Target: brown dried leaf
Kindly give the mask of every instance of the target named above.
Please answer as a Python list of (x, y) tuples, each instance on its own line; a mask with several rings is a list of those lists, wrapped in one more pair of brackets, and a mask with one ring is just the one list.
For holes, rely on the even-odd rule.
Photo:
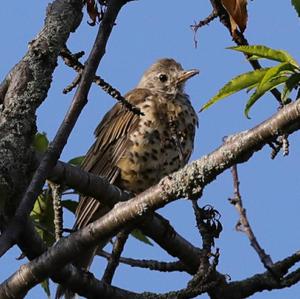
[(221, 0), (221, 2), (223, 6), (226, 10), (229, 15), (230, 19), (231, 29), (231, 34), (234, 35), (238, 27), (241, 32), (242, 32), (246, 29), (248, 16), (247, 11), (247, 0)]
[(86, 3), (87, 7), (87, 11), (92, 21), (93, 22), (89, 22), (88, 21), (89, 25), (94, 26), (99, 18), (100, 14), (98, 10), (97, 3), (96, 5), (95, 0), (87, 0)]

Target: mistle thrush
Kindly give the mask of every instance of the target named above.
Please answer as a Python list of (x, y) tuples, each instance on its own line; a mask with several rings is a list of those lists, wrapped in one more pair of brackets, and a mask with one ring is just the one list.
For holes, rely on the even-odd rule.
[[(108, 112), (95, 130), (96, 140), (87, 153), (82, 165), (83, 170), (106, 178), (111, 183), (133, 193), (140, 193), (156, 183), (163, 177), (177, 170), (186, 164), (192, 152), (193, 148), (195, 129), (198, 124), (198, 119), (196, 113), (191, 104), (188, 95), (184, 93), (184, 84), (186, 80), (197, 74), (199, 70), (192, 70), (184, 71), (181, 65), (172, 59), (161, 59), (152, 65), (143, 75), (137, 87), (125, 95), (126, 100), (140, 108), (144, 115), (138, 116), (127, 110), (118, 103)], [(92, 220), (100, 205), (99, 201), (89, 197), (81, 197), (76, 216), (76, 228), (80, 229), (85, 226)]]
[[(83, 170), (106, 178), (111, 183), (122, 189), (135, 193), (140, 193), (158, 182), (163, 177), (177, 170), (186, 164), (192, 152), (196, 127), (198, 123), (197, 115), (190, 102), (188, 95), (184, 93), (184, 85), (186, 80), (199, 73), (198, 70), (183, 70), (182, 66), (173, 59), (160, 59), (145, 72), (136, 88), (126, 94), (125, 98), (134, 105), (140, 108), (144, 115), (139, 116), (125, 109), (119, 102), (108, 112), (95, 130), (96, 139), (86, 155), (82, 165)], [(89, 197), (81, 196), (77, 210), (75, 228), (80, 229), (102, 215), (103, 208), (97, 200)], [(89, 253), (85, 260), (79, 261), (80, 266), (87, 268), (91, 261), (93, 254)]]

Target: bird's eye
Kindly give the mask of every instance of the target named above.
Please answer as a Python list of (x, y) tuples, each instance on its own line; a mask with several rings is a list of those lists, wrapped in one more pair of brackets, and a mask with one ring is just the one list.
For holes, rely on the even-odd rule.
[(163, 74), (160, 74), (159, 76), (159, 80), (162, 82), (166, 82), (168, 79), (167, 75)]

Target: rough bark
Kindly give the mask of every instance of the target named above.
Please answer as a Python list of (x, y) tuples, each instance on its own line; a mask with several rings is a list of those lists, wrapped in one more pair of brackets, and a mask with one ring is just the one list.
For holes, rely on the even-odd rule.
[(28, 51), (23, 58), (10, 72), (1, 84), (0, 91), (0, 101), (1, 105), (0, 124), (0, 212), (2, 222), (13, 215), (21, 195), (24, 191), (28, 183), (32, 170), (32, 158), (33, 153), (31, 147), (32, 139), (36, 131), (36, 110), (45, 99), (52, 80), (52, 74), (57, 64), (57, 58), (61, 49), (66, 42), (71, 32), (74, 32), (80, 23), (82, 18), (82, 0), (57, 0), (48, 6), (44, 27), (34, 40), (30, 42)]

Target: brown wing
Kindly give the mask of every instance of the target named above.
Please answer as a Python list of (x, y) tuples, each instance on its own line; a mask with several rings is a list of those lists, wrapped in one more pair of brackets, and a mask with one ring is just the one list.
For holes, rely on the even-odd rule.
[[(122, 105), (118, 103), (108, 112), (95, 130), (96, 141), (91, 147), (86, 155), (81, 167), (84, 170), (106, 178), (110, 183), (114, 183), (119, 174), (119, 170), (117, 164), (124, 154), (125, 150), (129, 147), (130, 144), (129, 135), (137, 128), (140, 117), (122, 107)], [(95, 218), (96, 213), (100, 206), (99, 201), (89, 197), (85, 197), (81, 196), (79, 204), (76, 213), (76, 220), (75, 227), (80, 228), (85, 226)], [(150, 95), (149, 91), (144, 89), (135, 89), (126, 95), (126, 99), (130, 102), (135, 105), (145, 100), (146, 97)]]

